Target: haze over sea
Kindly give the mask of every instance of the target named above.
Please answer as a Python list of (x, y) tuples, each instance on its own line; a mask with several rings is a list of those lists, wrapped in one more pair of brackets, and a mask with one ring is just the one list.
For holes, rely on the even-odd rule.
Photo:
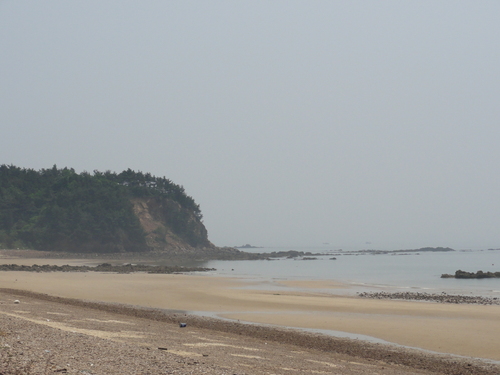
[(330, 249), (326, 246), (316, 247), (269, 247), (243, 250), (253, 252), (267, 253), (291, 250), (326, 254), (319, 256), (314, 256), (316, 260), (304, 260), (280, 258), (276, 260), (232, 261), (210, 261), (205, 265), (216, 269), (215, 273), (219, 275), (240, 277), (263, 280), (331, 280), (346, 284), (346, 288), (335, 289), (335, 293), (352, 294), (363, 291), (403, 291), (473, 295), (500, 297), (500, 278), (480, 279), (465, 279), (441, 278), (442, 274), (453, 274), (459, 269), (470, 272), (477, 272), (478, 270), (496, 272), (500, 270), (500, 250), (462, 250), (443, 252), (407, 252), (383, 254), (360, 253)]

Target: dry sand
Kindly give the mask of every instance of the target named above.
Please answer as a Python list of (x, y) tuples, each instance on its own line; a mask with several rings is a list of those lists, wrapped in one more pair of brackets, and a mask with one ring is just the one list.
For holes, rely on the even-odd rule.
[[(439, 352), (500, 361), (500, 306), (442, 304), (423, 302), (375, 300), (335, 295), (335, 288), (340, 286), (332, 281), (318, 282), (278, 281), (258, 282), (203, 274), (195, 275), (108, 274), (91, 272), (85, 273), (49, 273), (1, 272), (0, 277), (0, 287), (32, 291), (56, 296), (86, 300), (120, 303), (155, 308), (190, 311), (242, 321), (273, 324), (281, 326), (339, 331), (370, 336), (393, 343)], [(25, 260), (22, 264), (71, 264), (69, 260), (57, 261)], [(22, 262), (3, 259), (2, 263), (18, 263)]]

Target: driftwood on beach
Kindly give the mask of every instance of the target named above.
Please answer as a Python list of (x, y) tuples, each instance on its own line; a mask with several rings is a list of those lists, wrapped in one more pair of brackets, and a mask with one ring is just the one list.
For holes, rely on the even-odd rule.
[(461, 270), (457, 270), (454, 275), (448, 274), (443, 274), (442, 273), (441, 278), (447, 278), (468, 279), (473, 279), (494, 278), (500, 278), (500, 272), (484, 272), (481, 270), (477, 271), (476, 273), (463, 271)]

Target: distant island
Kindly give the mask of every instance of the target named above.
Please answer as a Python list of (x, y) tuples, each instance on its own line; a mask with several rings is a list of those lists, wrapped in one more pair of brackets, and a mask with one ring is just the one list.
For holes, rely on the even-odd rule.
[(264, 247), (254, 246), (249, 244), (245, 244), (245, 245), (238, 246), (234, 246), (234, 248), (253, 249), (259, 248), (263, 248)]
[(334, 255), (350, 255), (371, 254), (375, 255), (384, 254), (392, 254), (394, 255), (408, 253), (433, 252), (446, 252), (455, 251), (454, 249), (447, 247), (424, 247), (419, 249), (383, 250), (363, 250), (349, 251), (345, 251), (341, 253), (331, 253)]

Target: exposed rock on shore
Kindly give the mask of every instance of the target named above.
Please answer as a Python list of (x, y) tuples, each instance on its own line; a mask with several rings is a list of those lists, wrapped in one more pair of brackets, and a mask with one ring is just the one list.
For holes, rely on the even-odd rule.
[(445, 293), (438, 294), (434, 294), (415, 292), (396, 292), (392, 293), (386, 292), (364, 292), (357, 295), (360, 297), (378, 299), (388, 299), (411, 300), (426, 301), (443, 303), (466, 304), (496, 305), (500, 305), (500, 299), (487, 297), (477, 296), (449, 295)]
[(153, 274), (167, 274), (185, 272), (210, 271), (215, 269), (199, 267), (166, 266), (152, 266), (127, 264), (115, 266), (108, 263), (104, 263), (94, 267), (86, 266), (75, 266), (65, 265), (61, 266), (53, 265), (36, 265), (31, 266), (11, 264), (0, 265), (0, 271), (16, 271), (39, 272), (89, 272), (87, 271), (102, 272), (129, 273), (138, 272), (145, 272)]

